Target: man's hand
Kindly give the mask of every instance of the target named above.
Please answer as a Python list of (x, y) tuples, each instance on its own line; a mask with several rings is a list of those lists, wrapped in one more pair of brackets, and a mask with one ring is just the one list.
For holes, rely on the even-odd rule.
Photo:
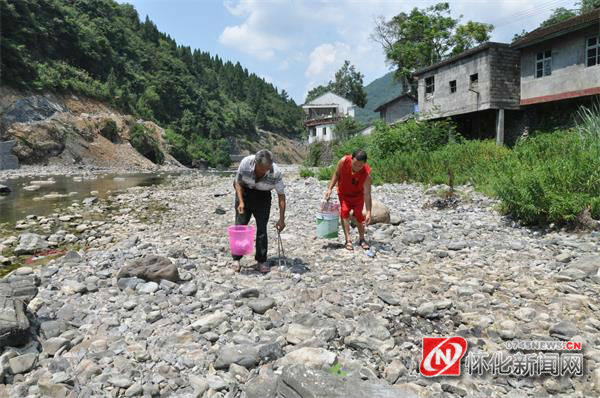
[(329, 189), (325, 192), (325, 196), (324, 197), (326, 201), (329, 201), (330, 197), (331, 197), (332, 191), (333, 190)]
[(371, 211), (368, 211), (366, 217), (365, 221), (365, 225), (369, 225), (371, 223), (372, 219)]
[(238, 209), (237, 209), (239, 214), (244, 214), (245, 210), (245, 206), (244, 202), (240, 202), (238, 205)]
[(284, 220), (280, 218), (278, 222), (276, 223), (276, 227), (279, 232), (283, 231), (283, 230), (286, 226), (285, 222)]

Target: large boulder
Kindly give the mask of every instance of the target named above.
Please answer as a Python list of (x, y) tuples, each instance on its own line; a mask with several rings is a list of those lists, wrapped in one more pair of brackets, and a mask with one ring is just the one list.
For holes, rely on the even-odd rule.
[(0, 295), (0, 353), (5, 346), (19, 346), (25, 344), (28, 339), (28, 331), (30, 327), (29, 321), (25, 313), (25, 303), (21, 300), (3, 296)]
[(179, 275), (176, 267), (168, 258), (156, 255), (146, 255), (134, 260), (119, 271), (117, 275), (117, 279), (130, 277), (134, 277), (150, 281), (159, 282), (164, 279), (174, 282), (179, 282)]
[[(372, 207), (371, 214), (372, 218), (371, 220), (371, 224), (390, 224), (390, 211), (386, 205), (376, 200), (372, 200)], [(366, 217), (367, 212), (366, 207), (366, 203), (363, 209), (363, 216)], [(352, 225), (356, 225), (355, 217), (351, 216)]]
[(44, 250), (48, 248), (48, 242), (41, 236), (36, 234), (30, 233), (25, 233), (20, 236), (19, 243), (15, 250), (15, 255), (32, 254)]

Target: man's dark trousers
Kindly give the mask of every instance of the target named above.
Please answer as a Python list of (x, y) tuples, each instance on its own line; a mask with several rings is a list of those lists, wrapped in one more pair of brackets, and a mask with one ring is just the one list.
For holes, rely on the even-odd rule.
[[(236, 216), (235, 219), (235, 225), (247, 225), (253, 215), (257, 224), (256, 245), (256, 250), (255, 259), (258, 263), (267, 262), (268, 239), (267, 234), (267, 226), (270, 214), (271, 202), (271, 191), (262, 191), (245, 188), (243, 188), (243, 194), (245, 209), (243, 215), (238, 212), (239, 201), (236, 194), (235, 207)], [(233, 260), (239, 260), (243, 257), (234, 255)]]

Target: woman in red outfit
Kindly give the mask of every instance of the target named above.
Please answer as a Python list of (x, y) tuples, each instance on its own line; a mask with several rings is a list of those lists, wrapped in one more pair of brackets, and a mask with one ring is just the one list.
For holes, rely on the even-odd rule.
[[(338, 162), (336, 170), (332, 177), (325, 195), (325, 200), (329, 200), (334, 186), (338, 184), (337, 190), (340, 203), (340, 215), (342, 222), (346, 243), (346, 249), (353, 250), (352, 242), (350, 238), (349, 223), (349, 218), (351, 210), (357, 222), (359, 233), (359, 244), (363, 249), (368, 250), (369, 246), (365, 239), (365, 224), (371, 223), (371, 210), (372, 206), (371, 195), (371, 178), (370, 174), (371, 170), (367, 162), (367, 155), (365, 151), (361, 150), (356, 150), (350, 155), (346, 155)], [(366, 201), (367, 214), (364, 218), (362, 211)]]

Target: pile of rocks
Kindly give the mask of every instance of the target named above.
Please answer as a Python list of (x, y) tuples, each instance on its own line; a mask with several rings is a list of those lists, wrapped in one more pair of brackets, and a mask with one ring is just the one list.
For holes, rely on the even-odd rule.
[[(230, 178), (197, 174), (177, 177), (168, 185), (132, 189), (105, 202), (100, 200), (83, 209), (82, 204), (44, 222), (37, 218), (10, 244), (13, 248), (45, 245), (26, 231), (50, 225), (42, 238), (48, 243), (57, 230), (85, 225), (72, 234), (88, 248), (36, 268), (21, 268), (8, 277), (0, 291), (15, 302), (15, 292), (22, 288), (28, 295), (19, 311), (29, 318), (29, 338), (0, 345), (0, 396), (15, 397), (69, 396), (226, 397), (354, 397), (561, 396), (598, 396), (600, 390), (600, 323), (596, 316), (600, 307), (599, 234), (574, 235), (561, 231), (544, 232), (520, 228), (494, 211), (495, 201), (475, 193), (454, 208), (444, 210), (422, 209), (428, 198), (421, 186), (406, 184), (375, 186), (373, 196), (390, 211), (390, 223), (372, 225), (367, 229), (375, 257), (367, 256), (362, 250), (346, 251), (340, 241), (316, 240), (311, 208), (316, 212), (326, 183), (287, 176), (288, 226), (281, 236), (287, 257), (284, 266), (279, 266), (274, 248), (277, 237), (274, 227), (269, 226), (271, 273), (264, 275), (246, 268), (239, 274), (231, 271), (226, 228), (234, 218)], [(500, 351), (507, 340), (537, 338), (571, 339), (583, 342), (586, 371), (583, 377), (535, 379), (463, 376), (456, 379), (423, 378), (419, 373), (422, 336), (465, 336), (471, 350)], [(272, 212), (273, 224), (278, 213), (275, 205)], [(243, 259), (243, 265), (252, 265), (252, 259)], [(15, 315), (15, 325), (24, 317)]]

